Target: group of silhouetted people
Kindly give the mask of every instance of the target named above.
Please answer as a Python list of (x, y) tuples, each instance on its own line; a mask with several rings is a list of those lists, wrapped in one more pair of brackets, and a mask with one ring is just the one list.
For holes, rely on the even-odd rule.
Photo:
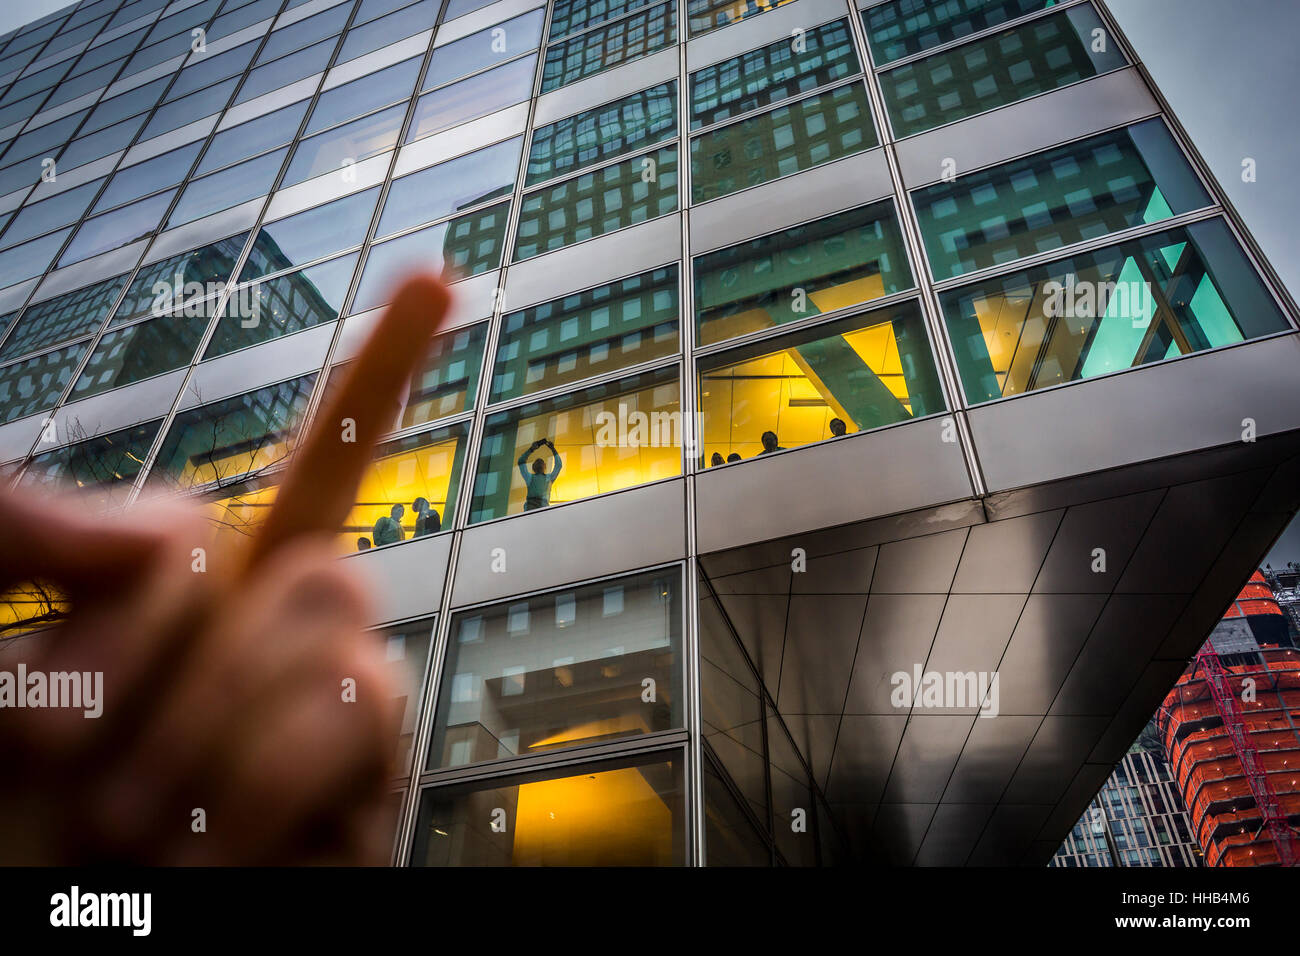
[[(405, 507), (401, 504), (394, 504), (390, 510), (390, 514), (379, 518), (375, 523), (372, 530), (372, 538), (362, 536), (357, 539), (357, 551), (365, 551), (374, 546), (380, 546), (399, 542), (405, 539), (405, 532), (402, 525), (402, 520), (405, 514)], [(433, 508), (425, 497), (417, 497), (411, 506), (415, 514), (415, 525), (412, 537), (419, 537), (436, 533), (441, 530), (441, 518), (439, 512)]]
[[(762, 433), (760, 440), (762, 446), (759, 455), (785, 450), (779, 443), (779, 439), (776, 433), (770, 430)], [(742, 456), (734, 452), (730, 454), (724, 459), (721, 453), (713, 452), (710, 461), (710, 467), (714, 467), (743, 460)], [(848, 429), (844, 421), (838, 417), (831, 419), (829, 426), (832, 438), (844, 437)]]

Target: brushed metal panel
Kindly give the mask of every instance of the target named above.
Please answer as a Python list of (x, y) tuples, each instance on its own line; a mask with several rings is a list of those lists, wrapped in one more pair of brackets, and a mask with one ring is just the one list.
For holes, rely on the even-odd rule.
[(967, 866), (1005, 866), (1017, 864), (1028, 849), (1050, 811), (1050, 806), (1004, 804), (994, 810), (975, 848), (967, 862)]
[(12, 421), (0, 425), (0, 459), (6, 460), (25, 457), (31, 449), (37, 438), (44, 428), (48, 417), (48, 411)]
[(978, 525), (971, 528), (952, 587), (953, 593), (968, 592), (1007, 592), (1028, 593), (1033, 586), (1064, 513), (1059, 510)]
[(786, 713), (840, 714), (843, 710), (867, 599), (865, 595), (795, 595), (790, 599), (785, 646), (776, 701), (778, 712)]
[(523, 103), (497, 111), (486, 116), (420, 139), (401, 147), (394, 168), (394, 178), (434, 165), (522, 133), (527, 125), (528, 103)]
[[(463, 534), (452, 595), (453, 606), (462, 606), (681, 559), (686, 551), (684, 483), (677, 479), (544, 509), (468, 528)], [(504, 549), (507, 571), (499, 574), (492, 571), (494, 549)]]
[(364, 576), (369, 582), (377, 615), (372, 623), (377, 624), (434, 614), (439, 610), (448, 563), (452, 534), (444, 533), (344, 557), (348, 568)]
[[(953, 593), (949, 597), (929, 655), (923, 661), (925, 672), (988, 675), (997, 671), (1026, 601), (1025, 594), (961, 594)], [(983, 700), (976, 700), (960, 707), (924, 708), (924, 714), (980, 714)], [(972, 691), (979, 695), (981, 685), (978, 676), (975, 685), (963, 684), (963, 692)], [(995, 703), (1000, 708), (1000, 683), (997, 700), (989, 703), (991, 709)], [(987, 684), (983, 684), (991, 694), (993, 689)], [(986, 722), (994, 718), (982, 717), (981, 721)]]
[(49, 273), (41, 285), (42, 294), (55, 295), (62, 291), (70, 291), (128, 271), (136, 264), (148, 240), (140, 240), (129, 245), (105, 252)]
[(994, 805), (972, 803), (956, 804), (944, 803), (937, 807), (920, 846), (912, 861), (915, 866), (962, 866), (968, 858), (994, 809)]
[(1028, 599), (998, 669), (1000, 709), (1002, 715), (1045, 715), (1059, 691), (1107, 600), (1106, 594), (1033, 594)]
[(790, 574), (791, 589), (793, 594), (824, 594), (869, 593), (879, 548), (871, 547), (815, 556), (809, 555), (806, 559), (806, 570)]
[(873, 822), (873, 850), (882, 854), (883, 858), (872, 862), (901, 866), (911, 865), (929, 828), (937, 807), (935, 803), (894, 803), (880, 805)]
[(182, 225), (159, 235), (151, 247), (144, 262), (149, 263), (213, 242), (250, 228), (256, 220), (266, 198), (260, 197), (214, 214)]
[(957, 444), (941, 442), (941, 419), (928, 419), (890, 427), (710, 471), (696, 476), (698, 545), (701, 551), (720, 550), (801, 532), (906, 511), (968, 497), (971, 489), (964, 460)]
[[(1163, 496), (1164, 491), (1152, 491), (1068, 508), (1033, 587), (1034, 593), (1108, 593), (1113, 589)], [(1102, 555), (1094, 555), (1099, 548)]]
[(906, 715), (844, 715), (837, 738), (825, 795), (833, 803), (873, 804), (879, 802), (907, 722)]
[(948, 716), (914, 711), (910, 717), (890, 773), (889, 781), (882, 799), (882, 807), (891, 803), (938, 803), (974, 722), (980, 719), (972, 716)]
[(275, 382), (291, 379), (321, 369), (335, 329), (335, 323), (331, 322), (200, 363), (195, 369), (181, 402), (181, 408), (188, 408), (238, 394)]
[(997, 803), (1038, 730), (1042, 720), (1040, 716), (1021, 716), (1001, 715), (997, 717), (976, 719), (943, 796), (944, 803)]
[(896, 708), (890, 698), (893, 691), (892, 675), (899, 672), (911, 675), (915, 665), (924, 663), (938, 628), (947, 598), (946, 594), (873, 594), (868, 602), (852, 670), (852, 677), (844, 705), (845, 714), (891, 714), (905, 716), (909, 708)]
[(957, 175), (1045, 149), (1064, 142), (1154, 114), (1159, 109), (1136, 69), (1131, 67), (1093, 78), (904, 139), (898, 142), (897, 155), (904, 183), (910, 189), (940, 181), (944, 171), (943, 160), (955, 159)]
[(273, 217), (280, 218), (369, 188), (384, 181), (393, 153), (389, 151), (358, 162), (347, 168), (348, 178), (340, 174), (342, 170), (325, 173), (277, 191), (268, 207), (267, 220)]
[(1003, 796), (1003, 804), (1056, 804), (1109, 723), (1108, 716), (1050, 716), (1045, 718)]
[(1223, 445), (1240, 444), (1243, 418), (1256, 419), (1259, 438), (1300, 428), (1300, 335), (1292, 334), (1225, 348), (973, 408), (968, 415), (988, 486), (994, 492)]
[(890, 542), (882, 547), (872, 586), (873, 593), (932, 593), (947, 594), (968, 536), (966, 528)]
[(789, 598), (786, 593), (762, 595), (719, 595), (719, 603), (735, 630), (766, 688), (774, 697), (779, 687), (785, 640), (785, 628), (788, 615)]
[(186, 368), (173, 371), (86, 399), (68, 404), (59, 410), (55, 418), (56, 433), (62, 436), (76, 435), (78, 440), (103, 434), (144, 421), (164, 417), (180, 389), (187, 373)]

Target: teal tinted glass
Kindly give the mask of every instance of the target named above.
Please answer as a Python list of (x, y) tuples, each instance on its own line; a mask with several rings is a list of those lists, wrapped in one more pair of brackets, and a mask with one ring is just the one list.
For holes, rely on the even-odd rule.
[(15, 362), (0, 368), (0, 422), (8, 422), (53, 407), (70, 379), (87, 346), (87, 341), (78, 343)]
[(109, 330), (100, 339), (72, 390), (70, 399), (79, 399), (148, 378), (189, 364), (209, 322), (211, 303), (202, 303), (202, 308), (191, 307), (181, 312)]
[(864, 151), (878, 144), (863, 83), (855, 82), (699, 135), (691, 140), (692, 198), (696, 204)]
[(496, 401), (530, 394), (659, 358), (678, 352), (679, 312), (678, 267), (673, 265), (576, 293), (504, 316), (493, 374), (491, 400)]
[(945, 0), (941, 3), (930, 0), (890, 0), (862, 11), (868, 41), (876, 64), (881, 65), (993, 27), (1026, 14), (1056, 5), (1057, 0)]
[(913, 282), (892, 202), (886, 200), (732, 246), (695, 258), (695, 302), (699, 343), (708, 344), (859, 304), (913, 287)]
[(160, 419), (43, 453), (34, 457), (24, 472), (22, 484), (32, 486), (62, 485), (77, 489), (89, 498), (88, 503), (96, 509), (108, 507), (123, 503), (141, 469), (161, 424)]
[(526, 184), (530, 185), (574, 172), (608, 158), (648, 146), (676, 135), (677, 81), (671, 81), (539, 128), (534, 132), (528, 164)]
[(694, 36), (732, 24), (746, 18), (760, 14), (784, 5), (793, 0), (689, 0), (687, 8), (690, 35)]
[[(909, 302), (709, 356), (700, 362), (699, 403), (702, 419), (702, 463), (715, 465), (733, 455), (747, 458), (921, 417), (944, 409), (942, 393), (918, 304)], [(769, 433), (777, 438), (773, 448), (764, 450), (763, 436)]]
[(901, 138), (1123, 67), (1127, 62), (1091, 7), (1085, 4), (922, 59), (880, 74), (881, 87), (895, 133)]
[[(242, 233), (181, 254), (143, 266), (129, 287), (110, 324), (116, 326), (135, 318), (167, 311), (189, 298), (208, 294), (216, 290), (207, 288), (209, 283), (223, 283), (228, 280), (248, 234)], [(164, 298), (171, 294), (166, 308), (159, 309), (160, 292)]]
[(528, 258), (673, 212), (677, 207), (677, 147), (667, 147), (641, 157), (634, 158), (585, 174), (525, 196), (521, 208), (515, 252), (515, 261)]
[(934, 278), (945, 279), (1139, 225), (1152, 223), (1211, 204), (1211, 200), (1161, 121), (1153, 120), (1104, 134), (914, 192), (913, 198)]
[(109, 312), (125, 282), (124, 276), (114, 278), (28, 307), (0, 350), (0, 359), (10, 359), (97, 329)]
[(957, 289), (940, 297), (966, 394), (974, 404), (1250, 339), (1290, 328), (1223, 221), (1215, 219), (1163, 232)]
[(860, 65), (846, 20), (838, 20), (712, 65), (691, 75), (691, 124), (693, 129), (719, 122), (811, 90), (860, 71)]
[(271, 279), (259, 280), (232, 290), (205, 356), (210, 358), (337, 319), (359, 254), (353, 254)]
[(646, 6), (654, 0), (562, 0), (557, 0), (554, 6), (550, 28), (549, 41), (555, 41), (575, 32), (604, 23)]
[(548, 92), (578, 80), (639, 58), (676, 43), (676, 29), (675, 2), (669, 2), (553, 44), (547, 48), (543, 71), (542, 92)]

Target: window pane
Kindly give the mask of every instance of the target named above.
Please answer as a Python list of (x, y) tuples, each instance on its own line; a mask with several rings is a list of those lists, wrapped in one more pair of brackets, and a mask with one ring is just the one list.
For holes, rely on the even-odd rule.
[(372, 246), (352, 308), (354, 313), (384, 304), (395, 290), (394, 281), (403, 273), (416, 267), (438, 272), (448, 270), (457, 278), (465, 278), (497, 268), (500, 264), (509, 201), (492, 207)]
[(450, 0), (443, 18), (445, 22), (486, 6), (496, 0)]
[(103, 181), (99, 179), (65, 191), (49, 199), (27, 205), (15, 216), (0, 241), (6, 247), (76, 221), (85, 212), (86, 208), (93, 200)]
[(174, 101), (183, 96), (240, 73), (249, 65), (258, 46), (258, 42), (250, 42), (218, 54), (193, 56), (177, 76), (166, 96), (167, 101)]
[[(58, 159), (58, 168), (60, 172), (68, 171), (124, 148), (133, 141), (137, 132), (144, 123), (146, 115), (141, 115), (111, 126), (89, 135), (85, 135), (73, 141)], [(33, 175), (32, 182), (37, 178)]]
[(714, 466), (736, 455), (747, 458), (786, 448), (796, 447), (939, 412), (945, 407), (919, 308), (912, 302), (879, 312), (856, 316), (715, 356), (701, 362), (700, 403), (703, 421), (703, 462)]
[(188, 183), (168, 221), (168, 227), (173, 227), (267, 194), (276, 179), (287, 151), (286, 147)]
[(280, 145), (292, 139), (311, 100), (305, 99), (296, 103), (253, 120), (222, 131), (213, 137), (196, 172), (200, 174), (214, 170)]
[(404, 103), (300, 141), (296, 147), (281, 187), (286, 187), (331, 172), (337, 172), (342, 178), (353, 164), (385, 152), (396, 146), (406, 109)]
[(861, 82), (856, 82), (702, 134), (691, 141), (693, 202), (700, 203), (860, 152), (878, 145), (864, 88)]
[(153, 114), (140, 137), (142, 141), (178, 128), (222, 110), (227, 104), (238, 82), (238, 78), (232, 78), (159, 107)]
[(553, 11), (549, 39), (552, 42), (569, 34), (607, 21), (646, 6), (651, 0), (561, 0), (557, 0)]
[(17, 283), (29, 278), (43, 274), (71, 231), (71, 227), (39, 238), (21, 243), (0, 253), (0, 281), (6, 285)]
[[(209, 283), (223, 283), (230, 278), (230, 273), (247, 237), (247, 233), (241, 233), (199, 248), (142, 266), (109, 325), (116, 326), (135, 318), (160, 312), (160, 292), (169, 297), (161, 311), (167, 311), (193, 297), (200, 297), (217, 291), (216, 287), (209, 288)], [(178, 286), (181, 294), (175, 294)]]
[(1092, 7), (1086, 5), (1063, 11), (880, 74), (881, 86), (896, 136), (904, 137), (1125, 66), (1125, 61), (1113, 39), (1109, 39), (1101, 53), (1094, 50), (1093, 30), (1104, 29)]
[(695, 258), (695, 296), (700, 343), (707, 344), (855, 305), (910, 288), (914, 285), (891, 201), (886, 200), (732, 246)]
[(531, 95), (537, 57), (529, 56), (420, 96), (405, 141), (410, 142), (438, 131), (528, 100)]
[(394, 685), (400, 691), (396, 701), (402, 715), (396, 750), (398, 772), (404, 773), (409, 764), (417, 719), (421, 709), (421, 695), (435, 623), (434, 618), (385, 629), (386, 659)]
[(641, 148), (676, 135), (677, 81), (669, 82), (578, 114), (535, 130), (531, 146), (526, 185), (531, 185), (579, 170), (608, 158)]
[(1285, 330), (1290, 328), (1222, 220), (1209, 220), (964, 287), (940, 297), (968, 400), (980, 402), (1090, 377)]
[(545, 11), (538, 9), (434, 49), (421, 88), (426, 89), (441, 85), (537, 48), (540, 40)]
[(0, 422), (7, 422), (48, 409), (54, 406), (84, 353), (87, 344), (85, 341), (47, 352), (0, 368)]
[(164, 441), (149, 479), (182, 489), (211, 482), (227, 482), (281, 463), (288, 457), (297, 431), (298, 419), (308, 400), (316, 375), (312, 374), (186, 411), (177, 415)]
[(141, 197), (162, 188), (174, 185), (184, 179), (189, 172), (194, 160), (203, 144), (201, 140), (143, 162), (119, 170), (113, 177), (95, 205), (95, 211), (101, 211)]
[(246, 282), (257, 277), (307, 263), (344, 249), (362, 244), (379, 192), (377, 187), (352, 194), (265, 225), (259, 232), (247, 261), (240, 274), (239, 281)]
[[(631, 487), (681, 474), (681, 432), (677, 367), (673, 366), (488, 415), (475, 485), (471, 522), (478, 522)], [(557, 452), (532, 444), (549, 438)], [(541, 462), (544, 470), (536, 473), (534, 463)]]
[(108, 330), (100, 339), (72, 390), (70, 399), (79, 399), (133, 383), (189, 364), (209, 322), (211, 303), (201, 303), (183, 311), (123, 327)]
[(534, 393), (673, 354), (678, 351), (679, 311), (678, 269), (676, 264), (504, 315), (493, 376), (491, 400), (496, 401)]
[(517, 176), (522, 138), (512, 139), (394, 180), (391, 186), (377, 232), (380, 237), (444, 217), (512, 192)]
[(1210, 199), (1161, 121), (1151, 121), (1091, 138), (921, 190), (913, 194), (932, 270), (937, 279), (944, 279), (1132, 227), (1151, 223), (1212, 204)]
[(307, 269), (266, 280), (259, 280), (232, 290), (204, 358), (210, 359), (223, 354), (337, 319), (359, 254), (354, 253)]
[(409, 96), (420, 64), (420, 57), (415, 57), (390, 66), (361, 78), (326, 91), (320, 95), (305, 131), (309, 134), (338, 124)]
[(1055, 5), (1055, 0), (963, 0), (945, 3), (928, 3), (915, 0), (891, 0), (863, 11), (862, 15), (875, 63), (879, 65), (964, 37), (1026, 14)]
[[(423, 795), (412, 861), (419, 866), (677, 866), (685, 863), (685, 815), (681, 760), (655, 754), (427, 790)], [(498, 830), (493, 827), (497, 808), (505, 811), (505, 821)]]
[(93, 510), (103, 510), (123, 503), (141, 469), (161, 424), (160, 420), (133, 426), (114, 433), (97, 437), (35, 456), (26, 468), (21, 483), (25, 486), (50, 486), (55, 484), (77, 489), (86, 496), (86, 504)]
[(437, 18), (441, 0), (420, 0), (391, 14), (372, 21), (362, 26), (355, 26), (348, 31), (336, 62), (342, 63), (432, 28)]
[(258, 63), (263, 64), (290, 52), (328, 38), (337, 38), (347, 20), (352, 4), (341, 3), (322, 12), (272, 32), (258, 58)]
[(468, 424), (458, 424), (382, 443), (376, 450), (375, 459), (362, 477), (355, 506), (350, 512), (340, 537), (340, 546), (347, 552), (398, 543), (452, 528), (468, 433)]
[(82, 135), (116, 123), (149, 109), (155, 104), (171, 78), (164, 77), (100, 102), (91, 113), (82, 127)]
[[(457, 766), (617, 740), (682, 726), (681, 683), (681, 571), (672, 567), (460, 613), (453, 619), (429, 760), (431, 768)], [(619, 588), (622, 600), (615, 611), (604, 598), (610, 588)], [(654, 701), (643, 700), (643, 681), (648, 677), (655, 683)]]
[(673, 212), (677, 209), (677, 148), (672, 146), (614, 164), (525, 196), (522, 204), (515, 251), (515, 261), (528, 258)]
[(61, 267), (119, 247), (153, 234), (158, 228), (175, 192), (171, 189), (149, 198), (85, 221), (59, 261)]
[(689, 0), (687, 11), (689, 20), (690, 35), (695, 36), (726, 26), (748, 17), (760, 14), (784, 5), (792, 0)]
[(408, 393), (393, 424), (393, 430), (406, 429), (468, 410), (474, 406), (482, 362), (487, 327), (484, 322), (473, 326), (436, 336), (422, 368), (413, 376)]
[(336, 39), (328, 39), (251, 70), (234, 101), (237, 104), (246, 102), (266, 93), (291, 84), (324, 70), (330, 59), (336, 43)]
[(0, 350), (0, 358), (8, 359), (97, 329), (109, 312), (125, 282), (125, 276), (118, 277), (30, 306), (23, 314), (19, 323)]
[(825, 85), (861, 70), (847, 22), (840, 20), (806, 31), (801, 49), (796, 50), (792, 38), (784, 38), (769, 45), (712, 65), (693, 74), (691, 78), (692, 129), (709, 125)]
[(670, 2), (551, 45), (547, 48), (542, 83), (542, 92), (548, 92), (581, 79), (634, 60), (676, 43), (675, 3)]

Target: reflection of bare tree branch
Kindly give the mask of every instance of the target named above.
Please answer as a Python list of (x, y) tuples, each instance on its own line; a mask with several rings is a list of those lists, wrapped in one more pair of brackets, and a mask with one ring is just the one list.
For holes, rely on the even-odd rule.
[(58, 594), (43, 582), (36, 581), (27, 583), (6, 593), (4, 602), (0, 602), (0, 641), (11, 636), (54, 624), (67, 617), (68, 609)]

